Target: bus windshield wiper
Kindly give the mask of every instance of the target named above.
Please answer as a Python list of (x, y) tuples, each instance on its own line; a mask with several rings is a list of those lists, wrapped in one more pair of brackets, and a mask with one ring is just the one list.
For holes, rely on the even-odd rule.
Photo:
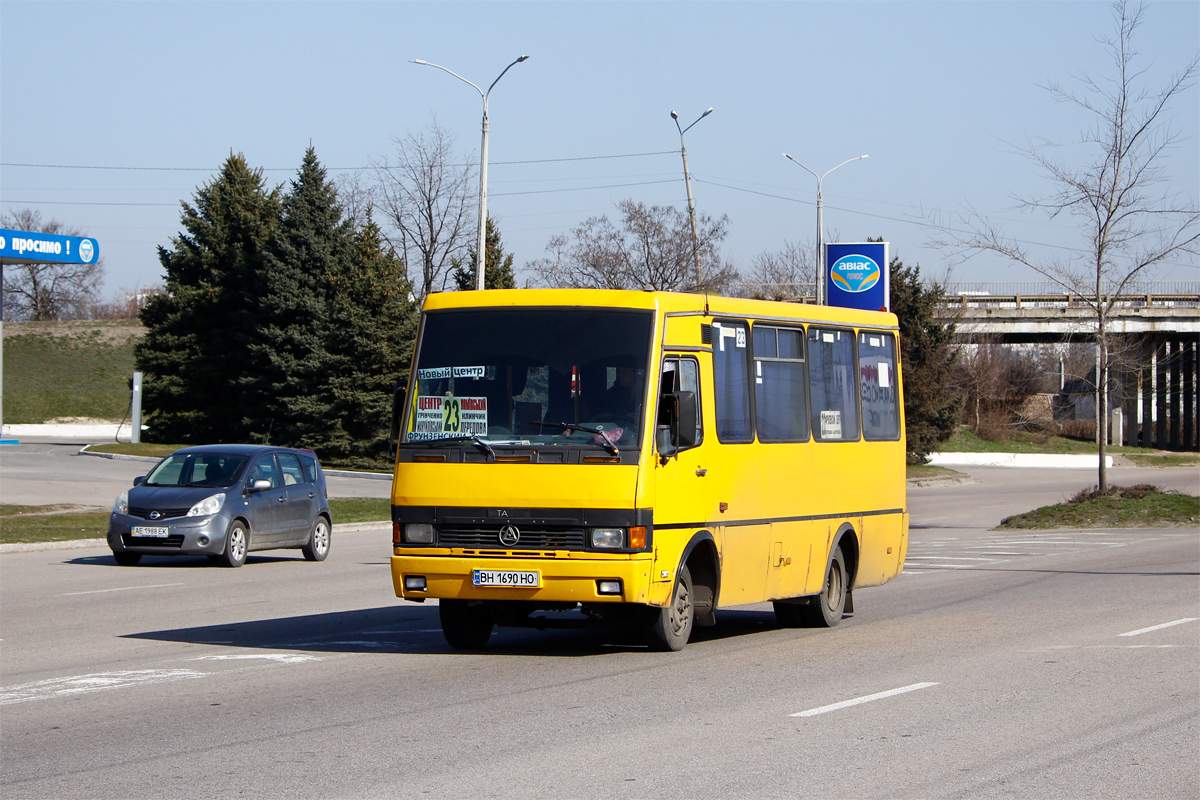
[(462, 434), (453, 436), (439, 438), (430, 440), (424, 443), (430, 447), (441, 444), (449, 443), (453, 444), (466, 442), (470, 442), (476, 444), (489, 454), (494, 460), (497, 455), (489, 443), (477, 434)]
[(568, 431), (577, 430), (582, 432), (594, 434), (598, 443), (603, 445), (612, 455), (619, 456), (619, 450), (615, 444), (608, 438), (605, 431), (598, 428), (570, 423), (558, 422), (546, 422), (531, 420), (528, 423), (543, 427), (553, 427)]

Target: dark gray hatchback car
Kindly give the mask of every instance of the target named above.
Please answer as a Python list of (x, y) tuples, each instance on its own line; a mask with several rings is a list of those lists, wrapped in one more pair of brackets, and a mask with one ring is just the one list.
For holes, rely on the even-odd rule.
[(237, 567), (244, 563), (248, 551), (298, 547), (309, 561), (323, 561), (330, 550), (331, 520), (325, 477), (316, 456), (311, 451), (255, 445), (214, 445), (184, 448), (164, 458), (143, 478), (135, 478), (133, 488), (122, 493), (114, 502), (107, 539), (116, 561), (122, 565), (136, 565), (143, 555), (206, 555), (226, 566)]

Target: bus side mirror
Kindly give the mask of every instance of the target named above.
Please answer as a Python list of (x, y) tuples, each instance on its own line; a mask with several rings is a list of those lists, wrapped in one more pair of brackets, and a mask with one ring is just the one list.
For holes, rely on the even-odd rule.
[(698, 417), (695, 393), (688, 391), (681, 391), (665, 395), (664, 399), (670, 411), (670, 442), (677, 449), (683, 449), (692, 447), (696, 445), (696, 432), (698, 424)]
[(400, 422), (405, 404), (406, 394), (405, 386), (401, 384), (396, 384), (393, 393), (393, 401), (391, 413), (391, 425), (390, 442), (393, 447), (393, 457), (398, 449), (398, 442), (400, 434)]

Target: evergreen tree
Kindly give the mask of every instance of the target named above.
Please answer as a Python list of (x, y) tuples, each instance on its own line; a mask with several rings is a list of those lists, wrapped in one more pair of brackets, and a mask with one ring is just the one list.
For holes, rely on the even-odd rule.
[(386, 466), (390, 457), (390, 428), (394, 386), (407, 383), (417, 326), (417, 310), (403, 260), (385, 243), (368, 207), (366, 221), (359, 231), (346, 269), (332, 276), (332, 297), (326, 349), (330, 360), (326, 392), (330, 418), (337, 424), (329, 429), (322, 453), (353, 466)]
[[(515, 277), (513, 269), (514, 255), (504, 253), (500, 234), (490, 215), (486, 222), (485, 245), (485, 289), (509, 289), (516, 288)], [(473, 290), (476, 284), (475, 271), (477, 245), (468, 250), (465, 263), (452, 259), (453, 277), (458, 291)]]
[(243, 379), (252, 366), (250, 347), (256, 337), (259, 287), (264, 248), (279, 220), (278, 190), (267, 190), (261, 171), (250, 170), (242, 154), (229, 156), (217, 177), (197, 190), (193, 204), (183, 203), (182, 224), (185, 231), (171, 241), (175, 249), (159, 248), (159, 257), (165, 271), (165, 292), (152, 298), (140, 316), (148, 332), (135, 351), (136, 367), (145, 374), (144, 397), (150, 423), (149, 440), (188, 443), (237, 441), (248, 438)]
[(942, 287), (936, 284), (928, 288), (921, 283), (919, 266), (908, 269), (897, 257), (889, 263), (891, 309), (898, 317), (900, 329), (905, 421), (908, 458), (910, 464), (925, 463), (932, 452), (954, 432), (963, 399), (956, 389), (952, 374), (956, 353), (951, 345), (956, 325), (938, 322), (936, 311), (943, 294)]
[(352, 224), (344, 218), (335, 190), (311, 146), (287, 195), (283, 199), (281, 221), (268, 246), (259, 287), (261, 295), (258, 335), (251, 345), (252, 370), (245, 376), (248, 397), (255, 400), (246, 407), (253, 440), (312, 448), (320, 453), (338, 428), (338, 421), (330, 415), (329, 401), (323, 388), (330, 377), (330, 357), (325, 347), (330, 334), (330, 305), (334, 299), (334, 281), (349, 269), (356, 240)]

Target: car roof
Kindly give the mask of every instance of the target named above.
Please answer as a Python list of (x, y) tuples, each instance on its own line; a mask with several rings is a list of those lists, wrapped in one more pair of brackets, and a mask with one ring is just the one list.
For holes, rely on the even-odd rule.
[(316, 458), (315, 452), (309, 449), (299, 449), (265, 445), (241, 444), (218, 444), (214, 445), (202, 445), (183, 448), (174, 452), (181, 453), (213, 453), (251, 456), (266, 452), (282, 451), (308, 455)]

